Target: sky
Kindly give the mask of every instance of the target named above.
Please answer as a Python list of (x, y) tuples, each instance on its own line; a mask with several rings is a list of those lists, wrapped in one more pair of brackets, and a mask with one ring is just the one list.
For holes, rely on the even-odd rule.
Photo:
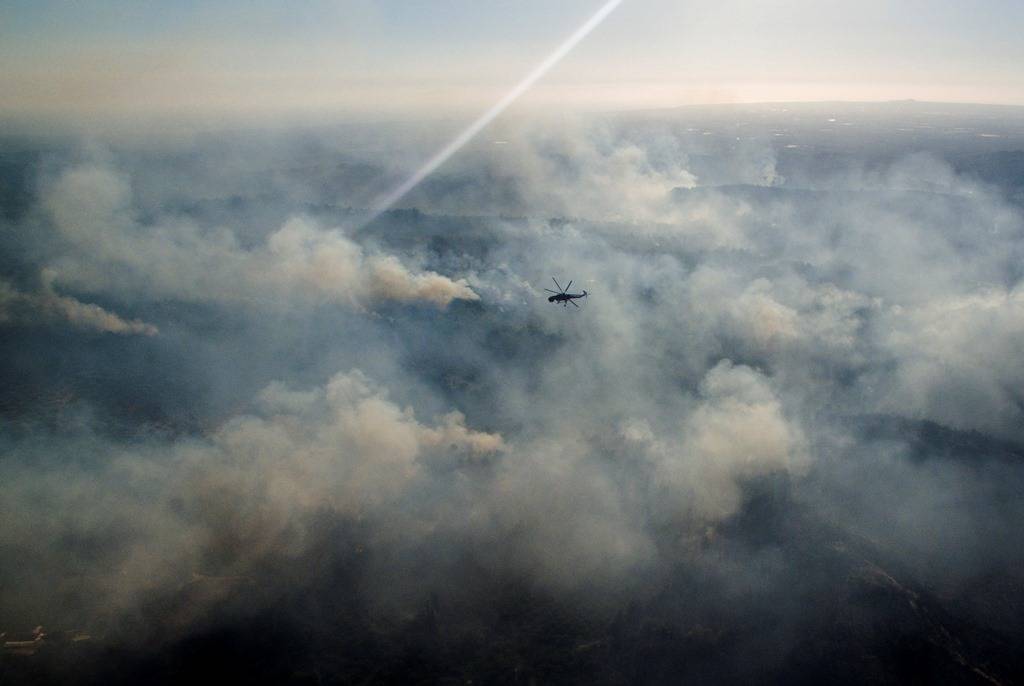
[[(419, 116), (426, 112), (478, 109), (496, 101), (605, 3), (588, 0), (502, 2), (363, 0), (295, 4), (279, 2), (14, 2), (0, 6), (0, 110), (6, 114), (89, 115), (331, 114)], [(680, 2), (665, 0), (627, 0), (520, 100), (520, 108), (637, 109), (711, 103), (787, 101), (920, 99), (936, 101), (1024, 104), (1024, 45), (1018, 39), (1024, 6), (1008, 0), (983, 0), (977, 3), (783, 0), (771, 2)]]

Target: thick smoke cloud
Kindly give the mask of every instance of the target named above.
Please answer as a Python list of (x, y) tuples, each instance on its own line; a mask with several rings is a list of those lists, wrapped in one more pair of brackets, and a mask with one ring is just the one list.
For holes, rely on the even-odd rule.
[(304, 547), (301, 519), (323, 508), (347, 516), (390, 520), (390, 511), (425, 485), (425, 471), (442, 458), (476, 460), (508, 451), (501, 435), (467, 428), (464, 416), (455, 411), (438, 418), (436, 424), (419, 423), (412, 409), (390, 402), (386, 391), (357, 370), (333, 376), (323, 387), (295, 391), (278, 382), (270, 385), (259, 395), (252, 413), (235, 417), (205, 439), (130, 447), (113, 445), (88, 434), (66, 440), (63, 447), (80, 453), (75, 465), (47, 460), (41, 463), (32, 448), (9, 451), (3, 467), (5, 486), (0, 506), (7, 518), (1, 546), (40, 567), (15, 570), (24, 586), (59, 586), (67, 575), (97, 580), (94, 610), (121, 611), (143, 593), (202, 572), (221, 575), (248, 574), (262, 557), (279, 550), (298, 552)]
[[(416, 189), (399, 208), (362, 227), (361, 199), (398, 178), (387, 136), (340, 139), (337, 131), (282, 133), (260, 145), (241, 134), (213, 156), (195, 147), (140, 150), (122, 141), (103, 155), (67, 150), (25, 166), (27, 200), (6, 214), (10, 251), (0, 304), (9, 346), (26, 368), (1, 408), (17, 421), (0, 434), (0, 555), (0, 583), (21, 591), (0, 600), (0, 619), (12, 626), (86, 627), (109, 645), (158, 656), (223, 632), (250, 646), (249, 625), (312, 638), (298, 653), (326, 665), (340, 635), (376, 655), (376, 668), (417, 654), (446, 678), (457, 664), (481, 679), (516, 669), (544, 681), (575, 668), (604, 681), (797, 679), (843, 665), (859, 678), (883, 678), (909, 658), (883, 650), (892, 641), (935, 667), (936, 680), (961, 669), (1007, 679), (1020, 665), (1001, 647), (1020, 643), (1021, 486), (1024, 213), (1012, 194), (963, 169), (963, 155), (980, 165), (974, 145), (892, 139), (881, 151), (856, 138), (821, 151), (814, 126), (740, 112), (664, 113), (504, 128), (500, 145), (478, 142)], [(543, 296), (552, 275), (590, 293), (578, 309), (548, 303)], [(373, 670), (349, 663), (330, 666), (332, 678), (368, 677)], [(45, 321), (133, 336), (88, 337)], [(508, 655), (474, 663), (487, 645), (507, 645)], [(66, 354), (79, 374), (48, 372)], [(545, 653), (537, 636), (558, 642), (557, 658)]]
[(323, 230), (303, 217), (292, 218), (270, 234), (263, 245), (246, 250), (229, 229), (218, 227), (203, 228), (179, 217), (162, 218), (148, 227), (138, 225), (132, 213), (130, 184), (124, 177), (105, 167), (85, 166), (63, 172), (42, 200), (57, 229), (70, 245), (71, 251), (56, 261), (53, 270), (57, 281), (96, 292), (144, 292), (150, 299), (163, 297), (202, 302), (276, 302), (284, 308), (297, 303), (333, 302), (354, 305), (373, 299), (423, 300), (444, 308), (454, 299), (473, 300), (477, 297), (463, 279), (453, 281), (434, 272), (413, 273), (393, 256), (368, 254), (339, 230)]
[(726, 359), (711, 369), (700, 385), (701, 403), (685, 421), (681, 437), (667, 444), (662, 442), (645, 425), (630, 427), (626, 438), (643, 444), (655, 462), (655, 480), (668, 496), (676, 501), (674, 507), (705, 520), (718, 521), (736, 513), (742, 502), (741, 481), (777, 471), (799, 473), (806, 469), (808, 458), (803, 448), (800, 430), (785, 420), (778, 401), (764, 376), (747, 367), (735, 367)]

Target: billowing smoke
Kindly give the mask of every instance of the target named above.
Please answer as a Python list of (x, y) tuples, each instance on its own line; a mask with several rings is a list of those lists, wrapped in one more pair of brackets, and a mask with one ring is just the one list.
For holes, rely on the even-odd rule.
[(121, 611), (145, 591), (174, 586), (194, 573), (249, 574), (263, 557), (282, 550), (298, 553), (305, 547), (302, 520), (319, 511), (416, 527), (414, 517), (392, 521), (403, 505), (427, 485), (427, 472), (438, 462), (463, 459), (472, 462), (508, 451), (501, 435), (472, 430), (459, 412), (447, 413), (432, 424), (418, 422), (412, 409), (390, 401), (385, 390), (356, 370), (336, 375), (320, 388), (293, 390), (280, 383), (270, 384), (257, 398), (252, 412), (234, 417), (206, 438), (171, 442), (155, 441), (143, 446), (114, 445), (87, 434), (64, 440), (66, 449), (75, 448), (77, 466), (47, 460), (41, 463), (32, 447), (9, 450), (3, 469), (5, 486), (0, 506), (8, 517), (2, 546), (25, 555), (25, 586), (59, 586), (68, 574), (95, 580), (93, 611)]
[(803, 473), (806, 469), (808, 457), (803, 446), (800, 429), (789, 424), (783, 415), (778, 401), (764, 377), (750, 368), (733, 366), (727, 359), (710, 370), (700, 386), (701, 402), (686, 420), (679, 437), (659, 437), (643, 424), (629, 426), (625, 434), (628, 441), (640, 443), (655, 464), (655, 481), (669, 500), (669, 506), (699, 520), (720, 521), (737, 512), (742, 502), (741, 480), (775, 472)]
[[(161, 659), (189, 665), (195, 645), (263, 646), (267, 680), (314, 674), (341, 681), (401, 678), (394, 665), (418, 665), (428, 677), (557, 681), (571, 674), (605, 682), (797, 680), (841, 666), (856, 678), (882, 679), (902, 665), (930, 664), (935, 680), (965, 673), (1007, 679), (1021, 666), (1007, 646), (1020, 645), (1023, 452), (1024, 218), (1006, 154), (943, 138), (820, 147), (820, 131), (768, 110), (663, 113), (521, 127), (504, 121), (500, 146), (478, 141), (366, 227), (364, 202), (396, 176), (385, 128), (371, 140), (344, 129), (226, 138), (205, 146), (174, 142), (41, 152), (18, 172), (19, 204), (6, 209), (1, 307), (8, 384), (0, 408), (11, 423), (0, 433), (0, 586), (0, 630), (37, 626), (87, 630), (111, 652), (110, 663), (128, 678), (160, 673)], [(552, 276), (591, 295), (565, 307), (545, 301)]]
[(158, 331), (155, 326), (138, 320), (127, 321), (97, 305), (78, 301), (74, 298), (57, 294), (47, 281), (39, 292), (31, 293), (20, 292), (7, 283), (0, 281), (0, 323), (40, 323), (48, 320), (65, 321), (74, 326), (104, 332), (120, 334), (138, 334), (150, 336), (156, 335)]
[(424, 300), (445, 308), (454, 299), (474, 300), (477, 296), (462, 278), (454, 281), (434, 272), (414, 273), (391, 255), (369, 255), (340, 230), (323, 230), (307, 218), (293, 217), (267, 236), (264, 245), (245, 248), (232, 231), (224, 227), (200, 227), (183, 217), (155, 218), (153, 225), (139, 226), (130, 204), (131, 192), (129, 180), (107, 168), (87, 165), (64, 172), (47, 191), (43, 203), (59, 232), (69, 245), (69, 252), (56, 259), (51, 270), (59, 282), (96, 292), (145, 293), (148, 298), (166, 297), (195, 302), (274, 303), (286, 308), (297, 303), (341, 303), (355, 306), (368, 299)]

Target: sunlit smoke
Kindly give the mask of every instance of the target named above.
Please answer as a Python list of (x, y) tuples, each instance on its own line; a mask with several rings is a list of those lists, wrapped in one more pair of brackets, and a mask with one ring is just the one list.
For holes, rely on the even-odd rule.
[(392, 207), (402, 198), (451, 157), (496, 118), (558, 63), (581, 41), (621, 4), (622, 0), (609, 0), (505, 95), (433, 156), (405, 181), (376, 202), (372, 212), (363, 224), (368, 224)]

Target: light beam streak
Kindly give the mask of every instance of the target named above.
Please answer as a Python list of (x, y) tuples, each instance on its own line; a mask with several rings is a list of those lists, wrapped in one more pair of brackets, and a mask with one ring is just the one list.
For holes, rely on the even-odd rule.
[(369, 217), (364, 221), (363, 225), (369, 224), (393, 206), (428, 176), (442, 165), (481, 131), (548, 72), (607, 17), (624, 0), (609, 0), (518, 83), (510, 91), (440, 150), (403, 183), (377, 201)]

